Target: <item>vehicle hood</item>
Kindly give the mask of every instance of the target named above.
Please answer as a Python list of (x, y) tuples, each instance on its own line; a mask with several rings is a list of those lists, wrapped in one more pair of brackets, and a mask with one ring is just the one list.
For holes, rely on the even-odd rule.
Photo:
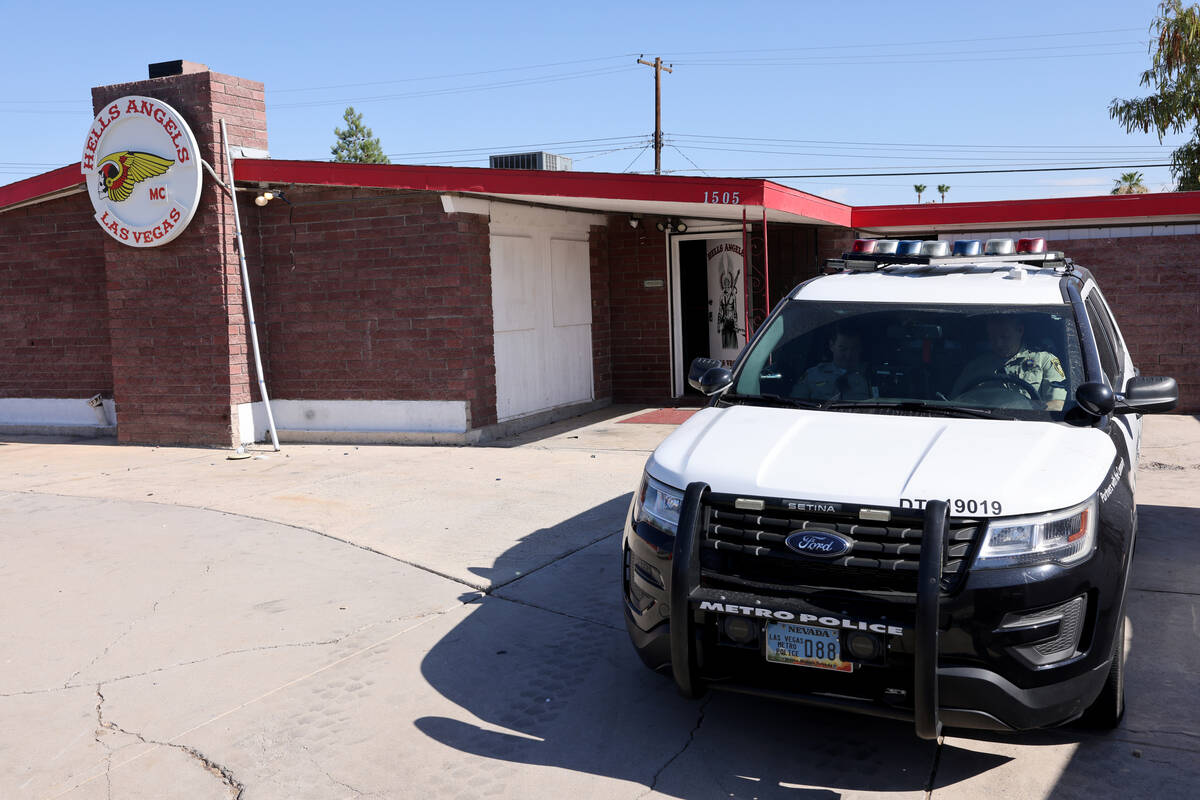
[[(1097, 429), (1042, 422), (866, 414), (737, 405), (702, 409), (664, 441), (651, 456), (646, 469), (656, 479), (679, 488), (700, 480), (720, 493), (889, 507), (921, 507), (921, 501), (940, 499), (951, 501), (951, 515), (977, 517), (1037, 513), (1063, 508), (1084, 501), (1096, 491), (1108, 473), (1117, 451), (1108, 435)], [(974, 511), (956, 507), (955, 500), (975, 501)]]

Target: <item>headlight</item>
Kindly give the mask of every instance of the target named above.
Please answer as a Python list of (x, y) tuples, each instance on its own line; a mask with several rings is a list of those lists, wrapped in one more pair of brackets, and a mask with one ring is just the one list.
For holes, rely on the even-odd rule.
[(1053, 561), (1066, 566), (1086, 559), (1095, 548), (1096, 504), (1093, 498), (1082, 504), (1069, 509), (1040, 515), (992, 521), (988, 523), (984, 540), (975, 561), (975, 566), (980, 568), (1017, 566)]
[(634, 522), (644, 522), (666, 533), (674, 535), (677, 531), (683, 496), (682, 492), (659, 482), (649, 476), (645, 475), (635, 503), (634, 512)]

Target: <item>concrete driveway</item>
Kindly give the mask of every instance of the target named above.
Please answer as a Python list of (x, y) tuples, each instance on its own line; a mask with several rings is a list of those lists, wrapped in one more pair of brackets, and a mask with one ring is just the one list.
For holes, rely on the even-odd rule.
[(952, 731), (938, 743), (917, 741), (908, 725), (717, 694), (692, 702), (679, 698), (670, 682), (642, 669), (625, 637), (619, 600), (618, 531), (645, 458), (670, 426), (617, 423), (629, 409), (613, 409), (481, 448), (431, 448), (295, 445), (237, 462), (216, 451), (29, 439), (0, 444), (0, 798), (574, 798), (1101, 797), (1191, 797), (1200, 785), (1200, 700), (1194, 671), (1200, 652), (1200, 422), (1190, 417), (1148, 418), (1138, 484), (1141, 536), (1130, 600), (1128, 712), (1120, 730), (1103, 735), (1072, 728), (1029, 735), (991, 736)]

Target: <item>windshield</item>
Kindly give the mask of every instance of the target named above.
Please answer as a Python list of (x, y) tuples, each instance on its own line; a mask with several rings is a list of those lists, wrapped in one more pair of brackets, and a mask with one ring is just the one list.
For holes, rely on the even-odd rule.
[(741, 362), (728, 401), (757, 401), (832, 409), (871, 410), (1032, 419), (1060, 419), (1075, 406), (1074, 391), (1083, 380), (1082, 356), (1070, 306), (907, 305), (796, 300), (786, 303)]

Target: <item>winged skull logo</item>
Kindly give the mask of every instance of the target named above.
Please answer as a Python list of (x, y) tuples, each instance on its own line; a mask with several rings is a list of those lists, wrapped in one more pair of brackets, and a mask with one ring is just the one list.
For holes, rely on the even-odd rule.
[(127, 199), (137, 184), (148, 179), (164, 174), (175, 161), (147, 153), (135, 151), (119, 151), (107, 155), (98, 162), (97, 169), (100, 178), (98, 186), (100, 193), (106, 195), (110, 201), (120, 202)]

